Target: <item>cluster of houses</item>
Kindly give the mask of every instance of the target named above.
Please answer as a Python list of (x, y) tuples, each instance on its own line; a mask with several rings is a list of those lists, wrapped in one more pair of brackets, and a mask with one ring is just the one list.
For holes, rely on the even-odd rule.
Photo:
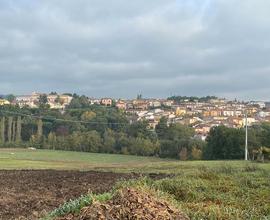
[[(129, 100), (106, 98), (96, 99), (98, 98), (88, 98), (89, 104), (96, 105), (113, 106), (126, 113), (132, 121), (147, 121), (150, 128), (154, 129), (163, 116), (167, 119), (168, 124), (175, 123), (191, 126), (195, 129), (196, 136), (204, 140), (212, 127), (222, 125), (234, 128), (240, 128), (246, 125), (246, 121), (248, 126), (258, 123), (265, 122), (270, 122), (270, 103), (262, 102), (247, 102), (231, 101), (224, 99), (210, 99), (206, 101), (192, 100), (175, 101), (166, 99), (137, 99)], [(21, 107), (28, 106), (35, 109), (38, 105), (40, 93), (32, 93), (31, 95), (17, 96), (12, 103), (4, 99), (0, 99), (0, 105), (16, 104)], [(61, 95), (55, 94), (48, 94), (47, 98), (50, 108), (55, 109), (63, 109), (68, 105), (69, 105), (73, 97), (66, 94)], [(247, 114), (247, 120), (245, 117)]]
[(270, 103), (262, 102), (246, 102), (232, 101), (224, 99), (211, 99), (203, 102), (186, 100), (176, 103), (175, 101), (164, 99), (144, 99), (124, 100), (113, 100), (109, 98), (98, 100), (92, 100), (91, 103), (107, 105), (111, 106), (114, 101), (115, 107), (124, 111), (129, 115), (134, 115), (133, 120), (141, 121), (143, 120), (148, 122), (150, 128), (154, 129), (162, 117), (167, 118), (168, 125), (172, 123), (179, 123), (185, 125), (192, 126), (195, 130), (197, 137), (204, 140), (206, 138), (212, 127), (223, 125), (232, 128), (239, 128), (243, 127), (247, 124), (249, 126), (263, 122), (270, 122)]
[[(0, 99), (0, 105), (10, 105), (8, 104), (15, 105), (19, 105), (20, 108), (27, 106), (31, 108), (37, 108), (39, 103), (39, 99), (41, 95), (45, 95), (41, 93), (38, 93), (34, 92), (30, 95), (26, 95), (16, 96), (14, 100), (10, 102), (9, 101), (4, 99)], [(69, 105), (72, 99), (72, 96), (67, 95), (49, 94), (47, 95), (46, 95), (48, 103), (47, 101), (47, 104), (53, 109), (63, 109), (68, 105)]]
[[(49, 94), (47, 96), (47, 100), (50, 107), (50, 108), (55, 109), (63, 109), (68, 105), (69, 105), (72, 99), (72, 96), (67, 95)], [(38, 106), (40, 96), (44, 94), (34, 92), (30, 95), (16, 96), (15, 101), (14, 99), (14, 104), (18, 104), (21, 107), (27, 106), (31, 108), (37, 108)]]
[(136, 120), (145, 120), (149, 122), (149, 127), (154, 129), (162, 117), (166, 117), (168, 124), (175, 123), (179, 123), (185, 125), (192, 126), (195, 130), (196, 136), (204, 141), (212, 127), (223, 125), (232, 128), (239, 128), (243, 127), (247, 124), (249, 126), (263, 122), (270, 122), (270, 103), (260, 102), (247, 102), (231, 101), (224, 99), (213, 99), (203, 102), (186, 100), (178, 103), (170, 100), (148, 99), (142, 100), (134, 100), (126, 101), (120, 100), (116, 102), (116, 107), (122, 109), (126, 112), (136, 115)]

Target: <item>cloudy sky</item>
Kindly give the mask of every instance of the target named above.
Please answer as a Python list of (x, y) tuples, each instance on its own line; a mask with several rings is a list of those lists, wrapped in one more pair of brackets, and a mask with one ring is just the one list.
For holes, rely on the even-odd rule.
[(270, 100), (270, 0), (136, 0), (132, 1), (122, 0), (49, 0), (45, 1), (27, 0), (0, 0), (0, 93), (26, 94), (35, 91), (48, 92), (52, 91), (63, 92), (74, 92), (99, 97), (106, 96), (127, 98), (134, 97), (140, 92), (145, 97), (166, 97), (172, 95), (215, 95), (228, 98)]

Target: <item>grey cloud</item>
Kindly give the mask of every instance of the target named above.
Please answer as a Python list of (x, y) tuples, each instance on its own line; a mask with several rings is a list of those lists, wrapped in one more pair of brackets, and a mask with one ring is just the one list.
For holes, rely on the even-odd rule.
[(0, 1), (0, 83), (1, 93), (28, 93), (32, 91), (52, 91), (85, 93), (90, 96), (96, 96), (133, 97), (139, 92), (148, 97), (165, 97), (171, 94), (194, 95), (218, 95), (230, 98), (238, 97), (244, 99), (269, 99), (270, 66), (269, 62), (270, 58), (270, 17), (269, 12), (270, 4), (268, 0), (251, 0), (239, 1), (225, 0), (183, 1), (153, 0), (145, 1), (141, 0), (128, 2), (124, 0), (81, 0), (73, 1), (69, 0), (47, 1), (21, 0), (23, 1)]

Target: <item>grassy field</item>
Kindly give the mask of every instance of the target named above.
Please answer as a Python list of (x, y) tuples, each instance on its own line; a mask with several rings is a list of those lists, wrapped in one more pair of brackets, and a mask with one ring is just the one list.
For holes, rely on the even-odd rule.
[(242, 164), (239, 162), (231, 166), (229, 163), (215, 167), (213, 166), (201, 166), (194, 167), (192, 172), (188, 169), (182, 169), (181, 174), (172, 177), (154, 181), (147, 179), (132, 182), (125, 184), (128, 186), (141, 187), (145, 190), (153, 191), (162, 198), (166, 199), (185, 213), (192, 219), (217, 219), (221, 220), (234, 219), (254, 219), (266, 220), (270, 219), (270, 178), (269, 167), (266, 169), (261, 167), (256, 164)]
[(0, 149), (0, 169), (49, 169), (72, 170), (91, 170), (95, 169), (116, 170), (135, 169), (139, 169), (144, 166), (153, 166), (160, 163), (168, 162), (170, 160), (162, 160), (158, 158), (144, 157), (125, 155), (108, 154), (86, 153), (66, 151), (37, 150), (21, 149), (15, 149), (11, 148), (9, 149)]
[(240, 161), (180, 161), (155, 158), (119, 155), (83, 153), (58, 151), (38, 150), (10, 149), (0, 149), (0, 169), (49, 169), (98, 170), (118, 172), (164, 173), (173, 174), (173, 176), (160, 180), (143, 179), (131, 182), (126, 182), (121, 184), (122, 186), (134, 186), (153, 191), (169, 200), (173, 204), (186, 213), (193, 219), (270, 219), (270, 164)]
[[(183, 161), (168, 159), (163, 159), (151, 157), (144, 157), (128, 155), (106, 154), (88, 153), (65, 151), (37, 150), (33, 150), (16, 148), (9, 148), (1, 149), (0, 147), (0, 169), (47, 169), (70, 170), (99, 170), (119, 172), (131, 172), (154, 173), (167, 173), (180, 174), (184, 172), (187, 173), (195, 173), (198, 167), (217, 168), (227, 166), (229, 166), (236, 170), (240, 170), (244, 167), (250, 165), (250, 162), (240, 161)], [(256, 163), (257, 167), (270, 171), (270, 164)]]

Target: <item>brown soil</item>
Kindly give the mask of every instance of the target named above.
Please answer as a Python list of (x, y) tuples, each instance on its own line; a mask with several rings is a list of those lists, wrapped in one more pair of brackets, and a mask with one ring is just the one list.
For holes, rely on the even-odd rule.
[(110, 190), (117, 181), (121, 179), (126, 179), (135, 178), (139, 176), (134, 174), (119, 174), (107, 172), (97, 172), (91, 171), (87, 172), (71, 171), (36, 170), (36, 171), (28, 170), (30, 171), (0, 171), (0, 220), (28, 219), (26, 220), (38, 219), (43, 214), (54, 209), (68, 200), (76, 198), (90, 191), (94, 193), (102, 193)]
[(155, 198), (155, 196), (147, 192), (141, 191), (136, 189), (128, 188), (121, 191), (112, 198), (109, 202), (101, 204), (102, 203), (95, 202), (91, 206), (83, 208), (79, 214), (75, 215), (70, 214), (64, 217), (57, 218), (57, 220), (114, 220), (118, 219), (125, 220), (188, 220), (189, 218), (175, 209), (171, 207), (168, 203), (160, 199)]

